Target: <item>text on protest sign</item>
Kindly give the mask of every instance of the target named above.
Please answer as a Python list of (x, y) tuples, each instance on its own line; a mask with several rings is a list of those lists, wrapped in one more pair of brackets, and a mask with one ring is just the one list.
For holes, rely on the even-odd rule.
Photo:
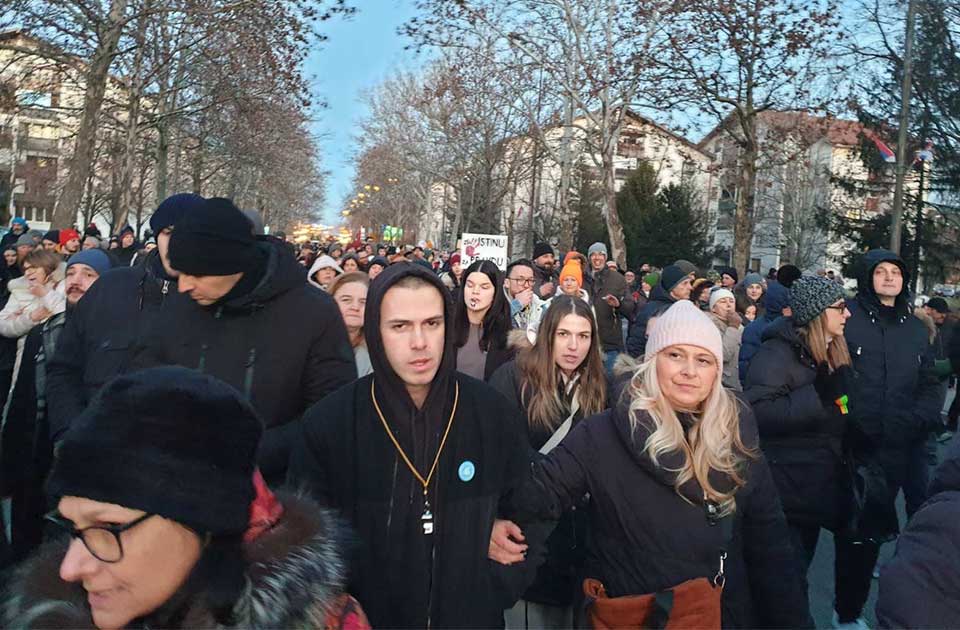
[(509, 238), (505, 235), (497, 235), (464, 233), (461, 242), (461, 264), (465, 268), (477, 260), (489, 260), (493, 262), (501, 269), (505, 269), (508, 261), (507, 245)]

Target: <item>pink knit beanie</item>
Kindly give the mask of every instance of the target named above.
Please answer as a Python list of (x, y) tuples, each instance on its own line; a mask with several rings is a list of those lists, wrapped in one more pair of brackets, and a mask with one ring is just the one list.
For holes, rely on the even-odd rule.
[(721, 371), (723, 366), (722, 338), (716, 325), (696, 306), (690, 300), (679, 300), (658, 317), (649, 336), (645, 350), (645, 357), (651, 357), (667, 347), (674, 345), (694, 345), (705, 349), (714, 355)]

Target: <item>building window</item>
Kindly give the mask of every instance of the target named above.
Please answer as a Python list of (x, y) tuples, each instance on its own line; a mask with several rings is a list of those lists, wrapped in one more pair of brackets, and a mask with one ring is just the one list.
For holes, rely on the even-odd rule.
[(52, 94), (48, 92), (21, 90), (17, 93), (18, 104), (22, 107), (38, 107), (49, 108), (52, 104)]

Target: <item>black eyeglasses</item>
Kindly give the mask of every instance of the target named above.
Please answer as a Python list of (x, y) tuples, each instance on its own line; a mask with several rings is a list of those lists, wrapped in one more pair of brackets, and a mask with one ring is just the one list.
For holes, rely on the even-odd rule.
[(81, 529), (77, 529), (72, 521), (65, 518), (55, 510), (45, 515), (44, 519), (64, 530), (74, 538), (79, 538), (90, 553), (99, 560), (106, 563), (116, 563), (122, 560), (124, 554), (120, 535), (155, 515), (148, 513), (124, 525), (113, 525), (93, 526)]
[(844, 301), (839, 304), (834, 304), (825, 308), (837, 310), (842, 313), (844, 311), (848, 308), (846, 301)]
[(534, 282), (534, 278), (518, 278), (508, 277), (509, 280), (519, 283), (523, 286), (531, 286)]

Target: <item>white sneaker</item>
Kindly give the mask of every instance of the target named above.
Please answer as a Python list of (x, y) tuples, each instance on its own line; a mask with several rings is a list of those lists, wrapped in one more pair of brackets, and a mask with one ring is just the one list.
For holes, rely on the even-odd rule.
[(832, 627), (838, 630), (870, 630), (870, 629), (863, 617), (858, 617), (855, 621), (843, 623), (840, 623), (837, 613), (833, 612)]

